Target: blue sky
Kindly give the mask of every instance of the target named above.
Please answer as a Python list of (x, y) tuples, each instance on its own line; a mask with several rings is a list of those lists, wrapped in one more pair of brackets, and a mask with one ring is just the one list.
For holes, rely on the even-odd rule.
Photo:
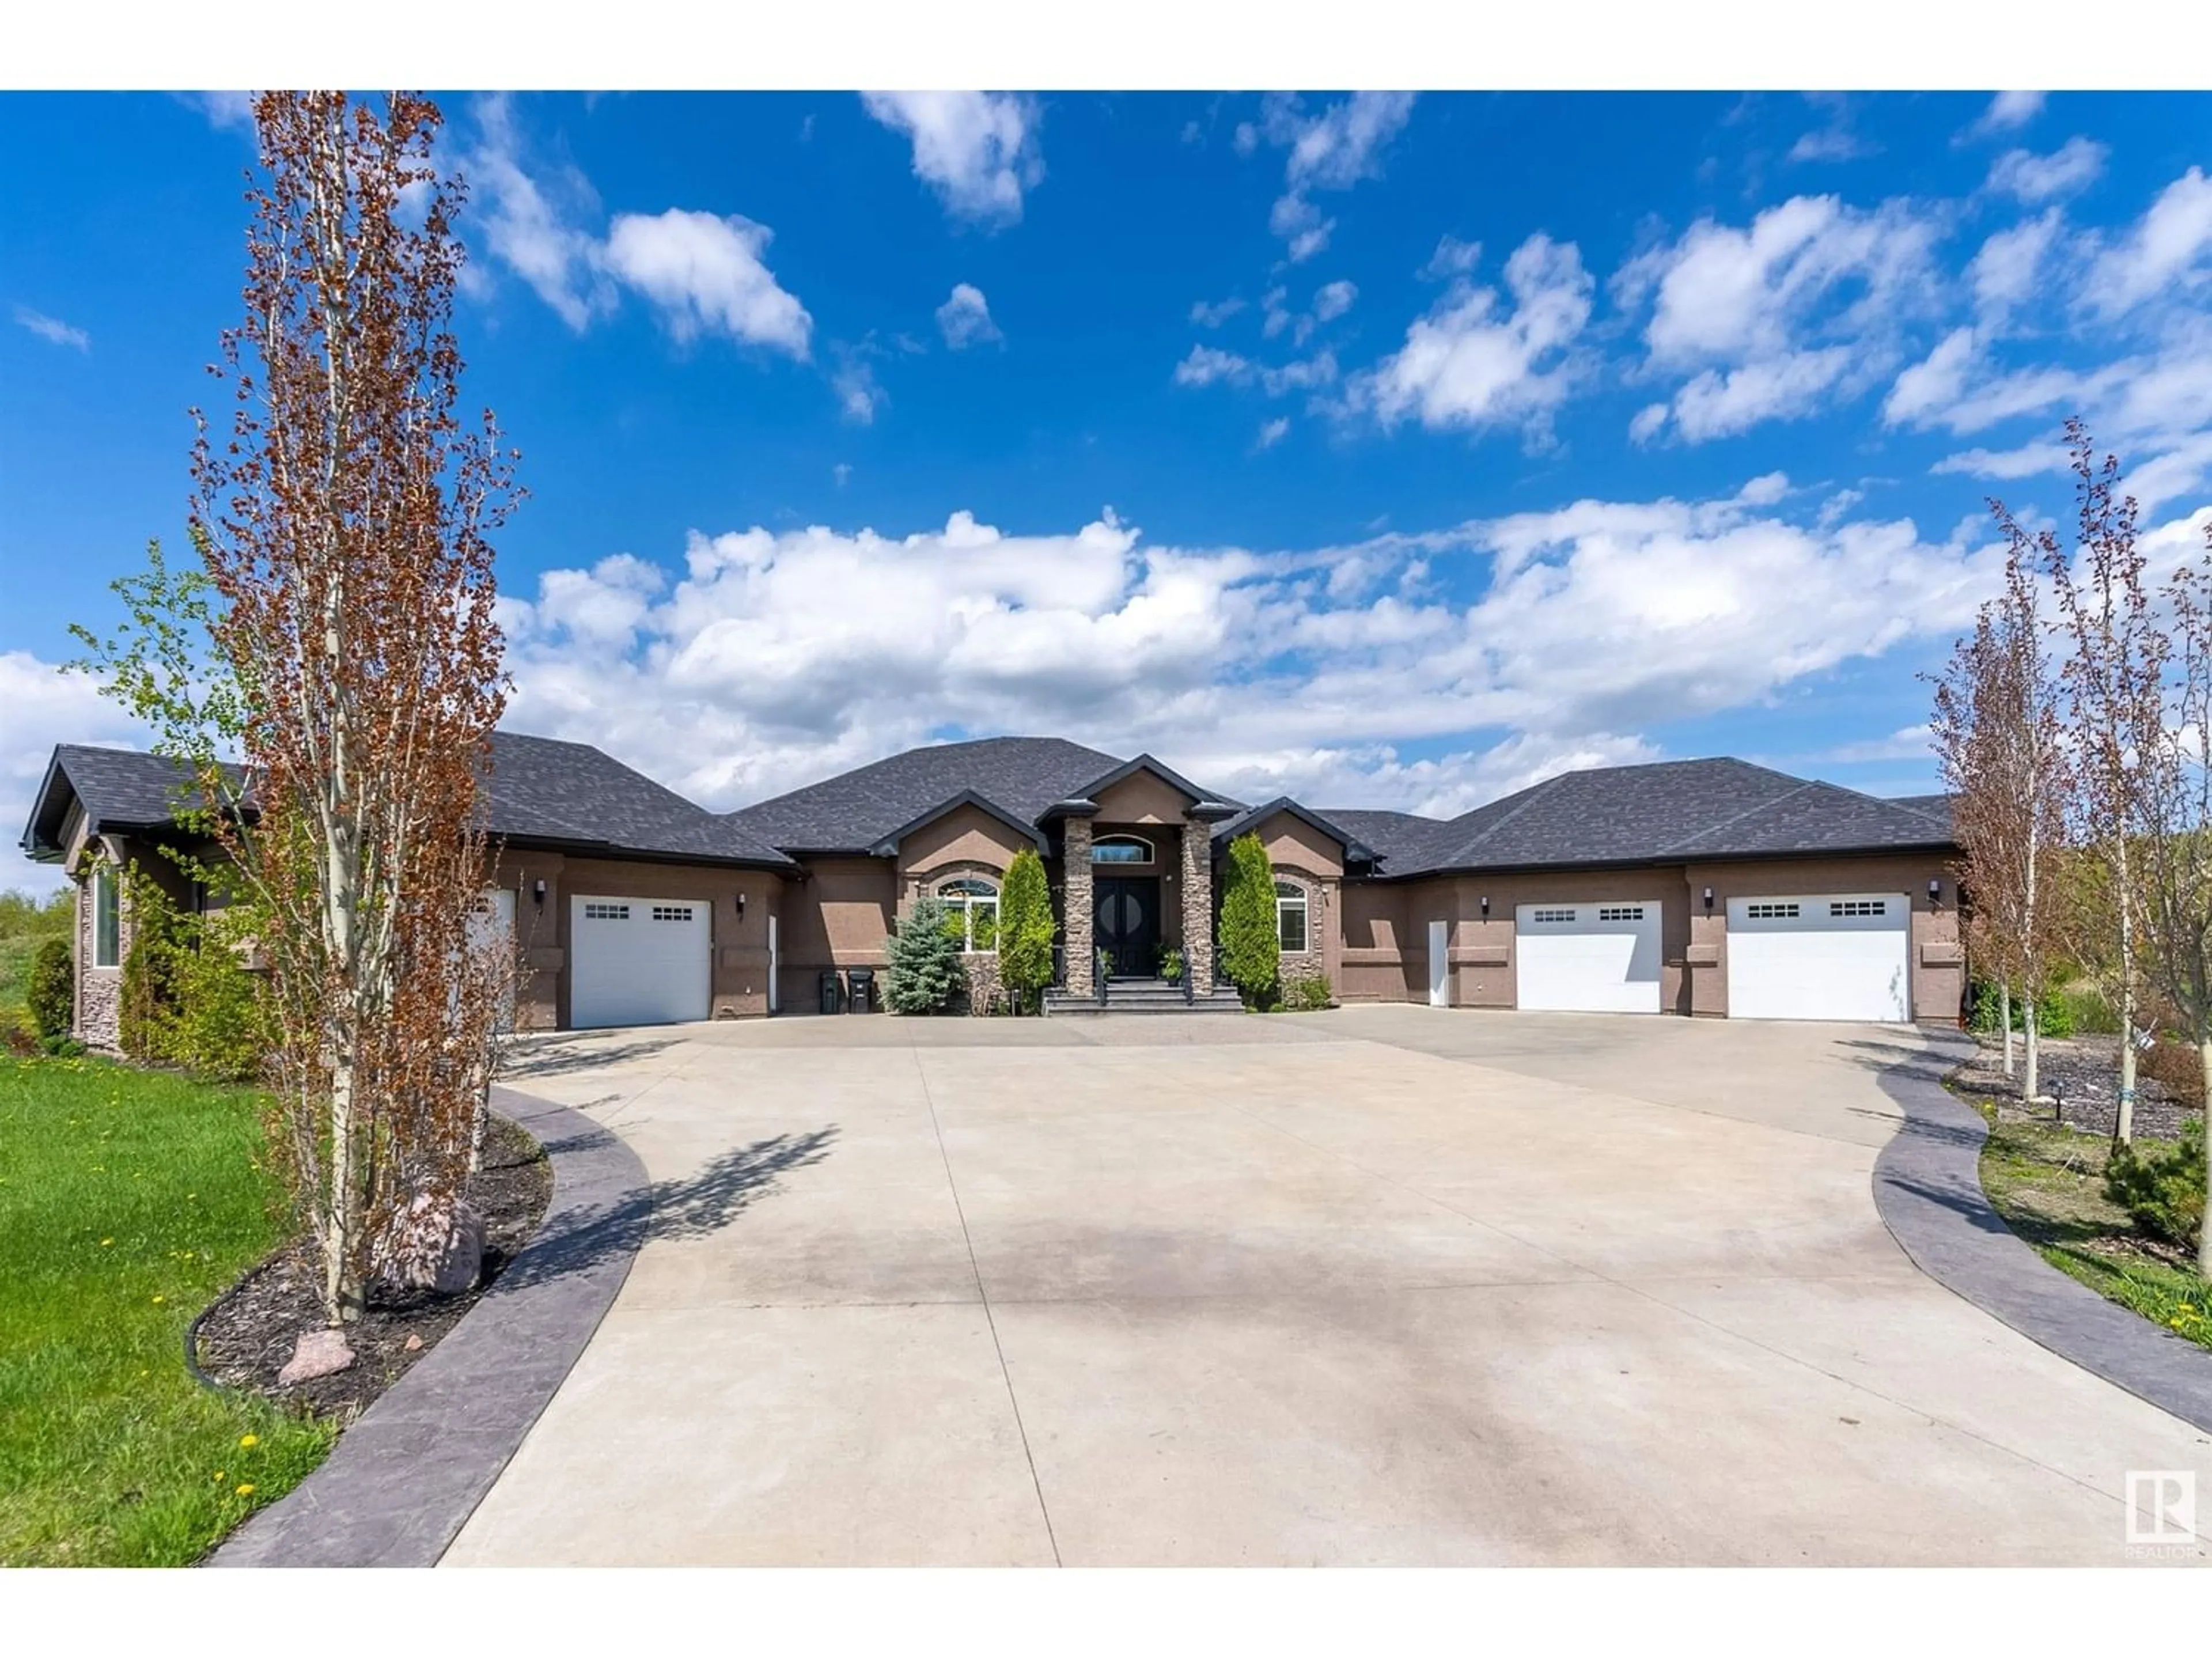
[[(446, 159), (471, 179), (471, 278), (459, 310), (471, 398), (494, 406), (520, 447), (530, 497), (500, 548), (518, 727), (596, 742), (700, 799), (731, 806), (928, 738), (1004, 730), (1060, 732), (1126, 753), (1143, 746), (1225, 788), (1450, 812), (1567, 765), (1728, 752), (1885, 793), (1932, 787), (1923, 683), (1990, 584), (1986, 495), (2063, 516), (2057, 427), (2076, 411), (2130, 463), (2158, 548), (2201, 546), (2212, 442), (2212, 98), (2179, 95), (790, 95), (447, 96)], [(129, 739), (129, 725), (58, 668), (150, 536), (180, 541), (189, 422), (219, 331), (234, 319), (250, 130), (234, 98), (0, 97), (0, 805), (19, 818), (52, 741)]]

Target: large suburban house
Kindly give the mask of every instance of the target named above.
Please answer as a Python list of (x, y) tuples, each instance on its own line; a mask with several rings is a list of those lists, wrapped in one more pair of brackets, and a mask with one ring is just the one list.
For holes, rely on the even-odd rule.
[[(1965, 989), (1953, 836), (1944, 797), (1882, 799), (1726, 757), (1571, 771), (1448, 820), (1389, 811), (1310, 807), (1286, 796), (1253, 805), (1192, 781), (1147, 754), (1126, 760), (1060, 738), (1005, 737), (920, 747), (732, 813), (709, 812), (589, 745), (503, 732), (494, 738), (483, 817), (498, 847), (486, 908), (516, 930), (526, 973), (515, 1018), (526, 1028), (584, 1028), (816, 1012), (823, 975), (884, 967), (890, 929), (919, 897), (935, 895), (973, 921), (994, 906), (1009, 860), (1025, 846), (1044, 857), (1060, 932), (1060, 988), (1067, 998), (1095, 998), (1097, 981), (1151, 978), (1167, 949), (1181, 952), (1194, 1000), (1213, 994), (1217, 884), (1230, 839), (1255, 833), (1273, 863), (1285, 974), (1320, 972), (1340, 1001), (1714, 1017), (1956, 1023)], [(89, 1044), (112, 1044), (131, 920), (117, 869), (136, 860), (184, 904), (205, 902), (161, 854), (174, 839), (179, 774), (154, 754), (65, 744), (56, 748), (21, 842), (30, 857), (63, 864), (78, 887), (77, 1032)]]

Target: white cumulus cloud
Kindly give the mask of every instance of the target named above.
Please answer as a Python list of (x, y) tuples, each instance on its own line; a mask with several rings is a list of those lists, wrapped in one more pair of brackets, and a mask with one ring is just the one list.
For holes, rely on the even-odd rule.
[[(1287, 149), (1284, 191), (1271, 209), (1270, 228), (1287, 244), (1286, 257), (1291, 264), (1299, 264), (1326, 248), (1336, 221), (1324, 216), (1311, 199), (1316, 192), (1347, 191), (1360, 181), (1381, 177), (1382, 152), (1407, 121), (1415, 99), (1412, 93), (1360, 92), (1309, 116), (1294, 97), (1270, 97), (1259, 131), (1271, 143)], [(1239, 150), (1249, 150), (1246, 127), (1238, 131)]]
[(2193, 293), (2212, 282), (2212, 179), (2194, 165), (2164, 190), (2119, 243), (2100, 253), (2084, 282), (2083, 298), (2091, 308), (2109, 316), (2127, 312), (2157, 296)]
[(1538, 441), (1548, 433), (1550, 418), (1573, 386), (1576, 366), (1572, 348), (1590, 319), (1594, 284), (1574, 244), (1559, 244), (1540, 233), (1517, 247), (1504, 268), (1504, 291), (1459, 279), (1431, 311), (1410, 325), (1401, 348), (1348, 385), (1346, 412), (1368, 414), (1387, 428), (1412, 417), (1430, 429), (1519, 428)]
[(958, 351), (972, 345), (1000, 342), (1004, 337), (991, 316), (986, 297), (980, 289), (964, 282), (955, 284), (947, 301), (937, 308), (935, 315), (942, 337), (949, 348)]
[(658, 216), (618, 214), (611, 226), (603, 256), (606, 270), (652, 302), (673, 337), (685, 342), (703, 332), (718, 333), (737, 342), (769, 347), (802, 360), (809, 355), (811, 319), (803, 306), (778, 283), (762, 258), (773, 234), (766, 228), (738, 216), (672, 209)]
[(1012, 224), (1022, 217), (1024, 192), (1042, 181), (1044, 168), (1038, 136), (1041, 112), (1035, 99), (1015, 94), (977, 92), (863, 93), (863, 101), (871, 117), (911, 139), (914, 173), (936, 192), (949, 215), (984, 227)]
[(1992, 165), (1987, 185), (1993, 191), (2009, 195), (2029, 205), (2076, 193), (2100, 176), (2109, 153), (2106, 147), (2080, 136), (2069, 139), (2059, 150), (2042, 156), (2021, 149), (2007, 152)]

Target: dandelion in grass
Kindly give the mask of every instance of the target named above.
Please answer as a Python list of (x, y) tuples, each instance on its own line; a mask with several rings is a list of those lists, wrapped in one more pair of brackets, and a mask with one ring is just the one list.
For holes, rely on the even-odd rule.
[(242, 1436), (239, 1443), (241, 1449), (252, 1449), (258, 1443), (258, 1435), (250, 1432)]
[(241, 1483), (235, 1487), (235, 1496), (243, 1497), (251, 1495), (256, 1489), (252, 1483)]

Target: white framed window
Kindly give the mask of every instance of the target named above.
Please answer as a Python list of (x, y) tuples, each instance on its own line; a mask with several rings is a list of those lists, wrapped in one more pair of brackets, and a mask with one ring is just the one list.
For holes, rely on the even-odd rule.
[(1828, 907), (1830, 917), (1878, 916), (1886, 915), (1886, 901), (1877, 899), (1870, 900), (1832, 901)]
[(1600, 907), (1598, 920), (1601, 922), (1638, 921), (1644, 919), (1644, 907), (1640, 905)]
[(1755, 902), (1746, 905), (1746, 915), (1748, 920), (1767, 920), (1797, 919), (1801, 915), (1799, 903), (1794, 902)]
[(657, 921), (668, 921), (690, 922), (693, 918), (693, 909), (690, 904), (655, 904), (651, 908), (652, 919)]
[(991, 951), (996, 950), (999, 894), (995, 884), (977, 878), (962, 878), (940, 884), (936, 894), (957, 921), (964, 951)]
[(1538, 908), (1533, 911), (1531, 920), (1537, 923), (1572, 923), (1577, 920), (1577, 911), (1571, 908)]
[(1304, 889), (1293, 883), (1278, 880), (1274, 884), (1279, 947), (1283, 953), (1300, 953), (1307, 951), (1309, 934), (1308, 896)]
[(1130, 835), (1113, 835), (1094, 839), (1091, 848), (1091, 862), (1096, 863), (1151, 863), (1154, 861), (1155, 850), (1152, 842), (1141, 837)]
[(611, 921), (626, 921), (629, 918), (630, 908), (627, 903), (586, 902), (583, 908), (586, 920)]
[(119, 967), (119, 896), (117, 873), (112, 866), (102, 864), (95, 869), (93, 878), (93, 899), (94, 911), (93, 967), (104, 969)]

